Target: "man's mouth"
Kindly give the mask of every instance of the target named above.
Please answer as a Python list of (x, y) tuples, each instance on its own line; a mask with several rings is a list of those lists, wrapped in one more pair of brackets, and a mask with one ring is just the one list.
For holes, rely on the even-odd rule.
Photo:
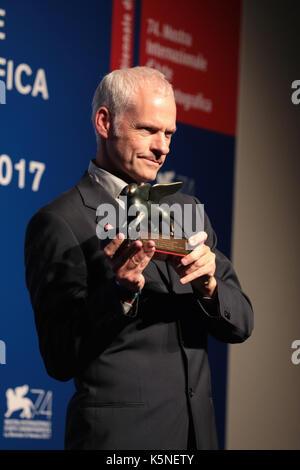
[(141, 156), (142, 157), (138, 157), (146, 161), (155, 166), (159, 166), (163, 163), (159, 160), (157, 160), (153, 158), (149, 157)]

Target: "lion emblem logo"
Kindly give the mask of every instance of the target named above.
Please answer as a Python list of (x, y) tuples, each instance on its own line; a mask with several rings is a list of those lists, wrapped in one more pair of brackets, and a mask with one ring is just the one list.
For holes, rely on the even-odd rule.
[(24, 385), (15, 388), (14, 390), (10, 388), (6, 391), (7, 406), (7, 410), (5, 414), (5, 418), (9, 418), (15, 411), (22, 410), (19, 416), (20, 418), (24, 418), (29, 419), (33, 417), (34, 413), (34, 405), (32, 401), (27, 397), (24, 396), (28, 393), (29, 387), (28, 385)]

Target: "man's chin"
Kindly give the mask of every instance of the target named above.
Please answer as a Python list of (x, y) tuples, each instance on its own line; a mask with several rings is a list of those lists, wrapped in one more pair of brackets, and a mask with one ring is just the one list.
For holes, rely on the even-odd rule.
[(153, 181), (156, 179), (157, 173), (159, 171), (155, 170), (153, 171), (147, 171), (139, 172), (136, 176), (136, 182), (140, 184), (140, 183), (144, 183)]
[(147, 175), (145, 175), (141, 181), (142, 182), (146, 183), (147, 182), (151, 182), (155, 180), (157, 175), (157, 172), (153, 172), (151, 173), (147, 173)]

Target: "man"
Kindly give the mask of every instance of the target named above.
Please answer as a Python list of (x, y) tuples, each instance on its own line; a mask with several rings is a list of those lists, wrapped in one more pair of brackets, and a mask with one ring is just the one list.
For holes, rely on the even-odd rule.
[[(40, 210), (29, 223), (25, 246), (26, 277), (34, 311), (41, 353), (48, 373), (58, 380), (74, 379), (76, 391), (68, 406), (65, 443), (66, 449), (217, 449), (217, 443), (206, 345), (208, 332), (223, 342), (243, 342), (252, 332), (252, 311), (249, 301), (242, 291), (230, 261), (216, 249), (216, 237), (205, 214), (205, 230), (195, 234), (190, 241), (196, 248), (184, 257), (164, 261), (155, 257), (155, 241), (149, 240), (143, 245), (140, 239), (128, 246), (120, 232), (104, 246), (96, 235), (98, 219), (96, 209), (108, 203), (118, 212), (121, 208), (120, 195), (128, 183), (134, 182), (140, 184), (154, 180), (169, 151), (171, 138), (176, 128), (176, 108), (172, 88), (162, 74), (146, 66), (112, 72), (104, 78), (96, 90), (93, 102), (93, 120), (98, 142), (98, 151), (87, 172), (77, 185)], [(191, 204), (195, 208), (198, 200), (180, 193), (162, 199), (166, 203)]]

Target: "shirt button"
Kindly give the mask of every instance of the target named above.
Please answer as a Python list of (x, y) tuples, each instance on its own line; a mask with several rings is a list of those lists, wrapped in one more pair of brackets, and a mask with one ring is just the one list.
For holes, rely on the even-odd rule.
[(232, 318), (231, 317), (231, 313), (229, 311), (225, 310), (224, 313), (225, 317), (228, 319)]
[(193, 397), (195, 392), (193, 392), (195, 391), (191, 388), (190, 387), (188, 393), (190, 398), (192, 398)]

